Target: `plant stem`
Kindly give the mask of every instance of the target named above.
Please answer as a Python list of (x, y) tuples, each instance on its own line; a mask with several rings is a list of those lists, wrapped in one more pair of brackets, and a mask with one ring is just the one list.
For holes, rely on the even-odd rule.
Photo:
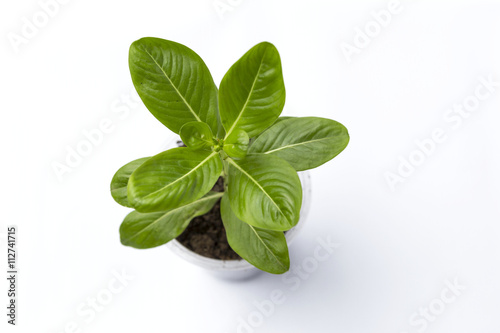
[(228, 183), (227, 178), (228, 180), (228, 162), (225, 160), (223, 160), (223, 169), (222, 174), (224, 185), (224, 191), (227, 191)]

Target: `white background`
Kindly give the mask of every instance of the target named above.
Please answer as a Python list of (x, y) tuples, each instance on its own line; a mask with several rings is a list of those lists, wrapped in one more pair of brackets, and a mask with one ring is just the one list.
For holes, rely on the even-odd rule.
[[(6, 265), (5, 234), (7, 224), (18, 225), (19, 278), (18, 327), (6, 325), (7, 286), (4, 277), (0, 285), (1, 331), (54, 333), (69, 332), (237, 332), (242, 319), (254, 325), (239, 332), (500, 332), (500, 226), (499, 86), (459, 125), (444, 118), (450, 108), (472, 97), (482, 77), (500, 81), (500, 1), (460, 1), (402, 0), (390, 23), (348, 60), (340, 46), (353, 43), (358, 31), (374, 20), (371, 13), (387, 9), (389, 1), (324, 1), (220, 0), (232, 8), (219, 16), (212, 0), (180, 1), (121, 1), (69, 0), (36, 33), (15, 48), (7, 36), (22, 35), (23, 17), (30, 21), (42, 10), (36, 0), (2, 1), (0, 6), (1, 38), (0, 85), (1, 192), (1, 267)], [(128, 210), (114, 203), (109, 193), (109, 181), (116, 170), (128, 161), (160, 152), (164, 144), (175, 137), (141, 105), (128, 108), (120, 98), (129, 96), (132, 85), (128, 68), (128, 47), (135, 40), (146, 35), (173, 40), (191, 47), (205, 60), (217, 84), (234, 61), (255, 44), (265, 40), (274, 43), (281, 54), (287, 91), (285, 115), (330, 117), (346, 125), (352, 138), (348, 147), (338, 158), (312, 171), (313, 201), (307, 224), (289, 250), (294, 268), (313, 257), (320, 236), (341, 245), (305, 277), (292, 273), (298, 284), (283, 281), (283, 277), (263, 274), (249, 281), (227, 283), (184, 261), (163, 247), (142, 251), (124, 247), (119, 242), (118, 227)], [(83, 132), (96, 129), (104, 118), (113, 122), (112, 130), (72, 169), (58, 180), (53, 163), (65, 163), (68, 148), (75, 149), (85, 138)], [(446, 137), (393, 191), (386, 180), (386, 172), (397, 174), (401, 159), (419, 155), (416, 140), (430, 139), (435, 128), (443, 129)], [(93, 317), (76, 313), (89, 299), (103, 294), (115, 275), (123, 270), (134, 279)], [(282, 290), (285, 300), (268, 316), (259, 315), (254, 302), (265, 302), (273, 290)], [(439, 300), (443, 293), (449, 297), (446, 280), (465, 287), (448, 305)], [(432, 320), (422, 320), (417, 311), (434, 306)]]

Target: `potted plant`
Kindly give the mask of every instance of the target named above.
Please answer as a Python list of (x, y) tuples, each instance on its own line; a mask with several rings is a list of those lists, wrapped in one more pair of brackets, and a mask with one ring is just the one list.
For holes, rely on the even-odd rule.
[(239, 260), (271, 273), (280, 274), (289, 270), (290, 263), (285, 232), (295, 227), (299, 220), (302, 202), (302, 186), (297, 172), (317, 167), (335, 157), (348, 145), (349, 137), (346, 128), (336, 121), (315, 117), (279, 117), (285, 104), (285, 89), (279, 52), (271, 43), (263, 42), (253, 47), (236, 62), (225, 75), (218, 90), (205, 63), (194, 51), (178, 43), (157, 38), (143, 38), (130, 45), (129, 65), (134, 86), (149, 111), (168, 128), (179, 135), (185, 146), (167, 150), (154, 156), (135, 160), (118, 169), (111, 182), (111, 193), (117, 204), (136, 209), (126, 216), (120, 228), (121, 244), (140, 249), (152, 248), (183, 237), (195, 220), (211, 214), (220, 214), (222, 221), (219, 232), (229, 248), (246, 261)]

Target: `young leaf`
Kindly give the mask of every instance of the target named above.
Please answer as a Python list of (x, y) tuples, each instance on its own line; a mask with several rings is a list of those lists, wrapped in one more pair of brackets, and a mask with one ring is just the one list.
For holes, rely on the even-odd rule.
[(148, 160), (133, 172), (128, 183), (128, 199), (131, 205), (139, 212), (157, 212), (176, 208), (192, 202), (198, 199), (208, 192), (216, 182), (222, 172), (222, 162), (218, 153), (204, 150), (195, 151), (185, 147), (181, 148), (175, 148), (161, 153)]
[(207, 213), (221, 197), (224, 193), (214, 192), (209, 192), (207, 195), (189, 204), (170, 210), (162, 212), (146, 213), (141, 213), (134, 211), (127, 215), (120, 227), (120, 236), (122, 244), (128, 246), (140, 249), (144, 249), (156, 247), (164, 244), (179, 236), (185, 229), (193, 218)]
[(250, 137), (254, 137), (272, 124), (282, 111), (285, 101), (285, 90), (280, 57), (278, 51), (272, 44), (266, 42), (256, 45), (251, 49), (231, 67), (222, 80), (219, 93), (220, 106), (220, 117), (226, 131), (226, 139), (237, 128), (244, 130)]
[(196, 150), (206, 148), (210, 148), (213, 144), (213, 136), (212, 132), (210, 128), (207, 124), (200, 122), (189, 122), (181, 127), (180, 132), (180, 136), (183, 143), (190, 148)]
[(224, 144), (223, 149), (229, 156), (237, 158), (244, 158), (247, 153), (249, 142), (249, 138), (248, 134), (244, 131), (240, 129), (235, 129), (231, 134), (225, 141)]
[(240, 161), (228, 158), (228, 191), (231, 208), (238, 218), (253, 226), (266, 229), (283, 231), (291, 228), (297, 224), (299, 217), (302, 200), (302, 190), (300, 181), (296, 172), (287, 162), (275, 156), (260, 154), (253, 154)]
[(314, 117), (301, 117), (299, 118), (291, 118), (278, 122), (260, 135), (252, 144), (249, 149), (249, 153), (260, 153), (277, 156), (285, 160), (298, 171), (306, 170), (317, 167), (332, 159), (345, 149), (349, 141), (349, 136), (347, 130), (342, 124), (330, 119)]
[(111, 194), (115, 201), (121, 205), (127, 207), (132, 207), (129, 203), (127, 197), (127, 185), (131, 174), (141, 165), (151, 157), (147, 157), (132, 161), (121, 167), (115, 174), (112, 179), (110, 187)]
[(275, 274), (281, 274), (289, 270), (290, 263), (286, 239), (283, 232), (279, 231), (267, 230), (254, 227), (238, 219), (231, 209), (228, 196), (226, 193), (221, 200), (221, 215), (226, 232), (228, 242), (232, 249), (248, 262), (260, 269)]
[(217, 90), (210, 73), (204, 62), (194, 51), (183, 45), (163, 39), (147, 37), (137, 40), (131, 45), (129, 53), (129, 65), (133, 83), (139, 95), (148, 109), (158, 120), (175, 133), (179, 133), (180, 128), (187, 122), (196, 121), (208, 123), (213, 133), (217, 133), (217, 113), (218, 107)]

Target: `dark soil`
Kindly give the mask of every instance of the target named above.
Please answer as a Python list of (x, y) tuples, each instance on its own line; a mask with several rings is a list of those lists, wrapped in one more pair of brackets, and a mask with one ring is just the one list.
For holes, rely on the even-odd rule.
[[(207, 214), (194, 218), (185, 230), (177, 239), (184, 246), (198, 254), (209, 258), (225, 260), (237, 260), (242, 258), (232, 250), (227, 241), (226, 234), (222, 221), (220, 213), (220, 199)], [(213, 191), (222, 192), (224, 188), (223, 180), (221, 176), (212, 189)]]

